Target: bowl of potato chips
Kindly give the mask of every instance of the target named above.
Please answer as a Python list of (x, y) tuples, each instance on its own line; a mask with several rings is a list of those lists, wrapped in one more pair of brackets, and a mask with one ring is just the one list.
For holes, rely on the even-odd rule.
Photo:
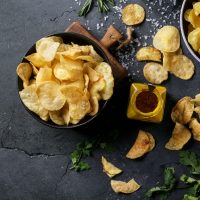
[(35, 118), (44, 124), (52, 127), (61, 128), (73, 128), (82, 126), (89, 123), (98, 116), (107, 104), (107, 101), (113, 96), (114, 83), (114, 79), (109, 61), (104, 52), (95, 42), (86, 37), (79, 34), (71, 33), (61, 33), (59, 34), (53, 35), (40, 39), (32, 46), (18, 66), (16, 71), (18, 76), (18, 87), (20, 99), (28, 112)]
[(181, 31), (184, 42), (186, 45), (189, 51), (193, 56), (194, 58), (200, 62), (200, 3), (199, 1), (191, 0), (184, 0), (182, 5), (180, 17), (180, 21)]

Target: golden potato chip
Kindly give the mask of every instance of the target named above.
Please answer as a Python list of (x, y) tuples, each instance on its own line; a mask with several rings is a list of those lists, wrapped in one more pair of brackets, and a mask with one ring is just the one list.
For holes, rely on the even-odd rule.
[(96, 61), (92, 56), (88, 55), (84, 55), (76, 57), (75, 61), (76, 60), (81, 60), (89, 62), (94, 63), (96, 64), (97, 62)]
[(105, 80), (102, 78), (99, 79), (99, 80), (95, 82), (90, 84), (89, 87), (89, 92), (91, 96), (96, 96), (98, 100), (102, 99), (102, 96), (99, 94), (102, 92), (106, 85)]
[(102, 75), (103, 75), (103, 77), (105, 81), (105, 86), (101, 92), (101, 96), (103, 100), (107, 100), (110, 99), (113, 94), (114, 86), (114, 80), (111, 67), (110, 65), (104, 62), (103, 62), (99, 64), (95, 67), (95, 69), (96, 71)]
[(173, 52), (177, 51), (180, 47), (180, 35), (179, 31), (176, 27), (172, 26), (164, 26), (158, 31), (154, 37), (153, 42), (154, 47), (160, 50), (160, 51), (167, 52)]
[(118, 168), (111, 163), (109, 162), (102, 156), (101, 163), (102, 161), (103, 168), (103, 172), (104, 172), (111, 178), (123, 172), (122, 171), (122, 170)]
[(170, 150), (180, 150), (185, 146), (183, 145), (187, 144), (191, 137), (191, 133), (190, 132), (184, 125), (178, 123), (177, 122), (173, 131), (172, 136), (168, 142), (166, 143), (165, 148), (169, 149)]
[(36, 85), (31, 85), (27, 87), (26, 88), (19, 92), (20, 97), (25, 106), (31, 111), (35, 113), (40, 116), (40, 118), (44, 120), (45, 121), (47, 121), (49, 117), (48, 110), (47, 110), (42, 106), (36, 93)]
[(93, 116), (97, 114), (99, 110), (99, 104), (97, 96), (92, 96), (90, 99), (91, 109), (90, 116)]
[(142, 47), (144, 48), (140, 48), (136, 55), (136, 59), (139, 61), (154, 61), (161, 62), (161, 52), (157, 49), (153, 47)]
[(41, 68), (38, 73), (36, 77), (36, 84), (38, 85), (43, 82), (48, 81), (53, 81), (53, 75), (52, 70), (53, 69), (49, 68), (44, 67), (46, 68)]
[(29, 82), (29, 86), (32, 85), (36, 85), (36, 80), (35, 79), (31, 79)]
[(50, 111), (56, 111), (61, 109), (64, 105), (66, 101), (66, 97), (61, 93), (61, 89), (60, 85), (55, 82), (51, 81), (47, 81), (38, 85), (37, 90), (37, 94), (40, 102), (44, 108)]
[(50, 118), (55, 124), (60, 125), (64, 125), (65, 123), (62, 112), (62, 110), (57, 110), (59, 111), (49, 111), (49, 114)]
[(33, 75), (37, 76), (36, 75), (38, 74), (39, 70), (30, 62), (30, 64), (32, 67), (32, 71)]
[(127, 194), (132, 193), (138, 190), (141, 186), (133, 179), (129, 180), (131, 181), (125, 182), (121, 181), (111, 180), (111, 186), (114, 192), (117, 193), (122, 193)]
[(188, 23), (189, 21), (189, 15), (192, 9), (187, 9), (184, 14), (184, 18)]
[(39, 54), (38, 53), (34, 53), (32, 54), (31, 54), (25, 57), (25, 59), (31, 62), (34, 66), (38, 68), (47, 67), (51, 67), (51, 62), (49, 62), (45, 61), (43, 57)]
[(123, 23), (125, 23), (127, 25), (134, 25), (139, 24), (143, 22), (145, 18), (145, 11), (143, 7), (137, 4), (131, 4), (127, 5), (127, 6), (123, 8), (122, 13), (122, 19)]
[(89, 113), (91, 109), (90, 107), (90, 103), (88, 99), (87, 95), (85, 95), (83, 91), (76, 87), (64, 87), (63, 89), (62, 87), (62, 92), (66, 98), (66, 102), (67, 102), (69, 106), (69, 110), (70, 118), (74, 119), (75, 120), (81, 120), (85, 115)]
[(28, 63), (20, 63), (17, 68), (16, 72), (17, 74), (23, 82), (26, 88), (27, 85), (28, 87), (30, 76), (31, 78), (32, 72), (32, 68), (30, 64)]
[(196, 16), (199, 16), (200, 12), (200, 2), (197, 2), (193, 4), (193, 9)]
[(178, 123), (182, 124), (186, 124), (191, 120), (194, 110), (194, 103), (190, 100), (192, 100), (191, 97), (185, 97), (181, 99), (180, 99), (172, 110), (171, 117), (174, 123), (178, 122)]
[(193, 118), (192, 118), (189, 124), (189, 128), (192, 129), (192, 132), (194, 140), (200, 141), (200, 124), (197, 119)]
[(127, 154), (126, 157), (130, 159), (135, 159), (141, 157), (151, 149), (151, 146), (150, 139), (146, 132), (145, 132), (141, 130), (140, 130), (138, 135), (134, 144)]
[(148, 81), (154, 84), (160, 84), (164, 81), (168, 79), (168, 71), (161, 65), (157, 63), (151, 62), (152, 63), (148, 63), (145, 65), (143, 70), (144, 76), (146, 79)]
[(87, 90), (88, 90), (89, 84), (89, 80), (90, 82), (89, 76), (86, 74), (84, 74), (84, 81), (85, 87), (83, 87)]
[(84, 70), (84, 74), (85, 73), (88, 75), (89, 79), (91, 82), (95, 82), (99, 80), (99, 79), (103, 77), (100, 73), (88, 66), (85, 66), (83, 72)]
[(89, 55), (93, 57), (94, 61), (96, 61), (96, 63), (100, 63), (104, 61), (104, 59), (94, 50), (93, 46), (90, 45), (89, 47), (90, 51)]
[(153, 135), (147, 132), (145, 133), (148, 135), (150, 142), (150, 146), (148, 152), (152, 151), (155, 147), (155, 140), (153, 136), (151, 136)]
[[(184, 80), (188, 80), (191, 79), (194, 74), (195, 67), (194, 66), (193, 62), (187, 57), (183, 55), (173, 55), (175, 56), (171, 56), (171, 58), (168, 63), (168, 67), (169, 71), (175, 75), (177, 77)], [(165, 64), (166, 66), (166, 63)]]
[(188, 41), (189, 43), (195, 51), (198, 51), (200, 48), (200, 38), (199, 40), (200, 36), (200, 28), (197, 28), (195, 29), (191, 32), (189, 33), (188, 37)]
[(70, 121), (70, 116), (68, 103), (66, 103), (62, 109), (62, 116), (64, 120), (65, 124), (69, 125)]
[(78, 120), (70, 119), (70, 123), (74, 125), (78, 124), (80, 121), (81, 120)]
[(188, 19), (190, 23), (191, 23), (194, 28), (200, 28), (200, 17), (195, 15), (194, 10), (191, 10), (189, 14), (189, 15)]

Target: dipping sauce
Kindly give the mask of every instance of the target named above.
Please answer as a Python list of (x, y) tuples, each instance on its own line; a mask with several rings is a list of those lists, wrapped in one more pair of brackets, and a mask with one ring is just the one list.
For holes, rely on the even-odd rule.
[(143, 91), (137, 95), (136, 100), (136, 104), (137, 110), (138, 108), (141, 112), (145, 113), (149, 113), (154, 111), (158, 105), (158, 99), (157, 97), (153, 92), (149, 91)]

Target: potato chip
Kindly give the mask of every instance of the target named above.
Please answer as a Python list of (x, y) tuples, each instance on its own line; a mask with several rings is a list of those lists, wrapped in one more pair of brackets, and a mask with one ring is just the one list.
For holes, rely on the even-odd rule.
[(197, 2), (193, 4), (193, 9), (196, 16), (199, 16), (200, 12), (200, 2)]
[(189, 21), (189, 15), (192, 9), (187, 9), (184, 14), (184, 18), (188, 23)]
[(51, 62), (48, 62), (45, 60), (44, 59), (41, 55), (40, 57), (40, 54), (36, 53), (32, 53), (34, 54), (31, 54), (25, 57), (25, 59), (31, 62), (34, 66), (38, 68), (47, 67), (51, 67)]
[(31, 85), (27, 87), (26, 88), (19, 92), (20, 97), (25, 106), (31, 111), (35, 113), (40, 116), (40, 118), (44, 120), (44, 121), (48, 121), (49, 115), (47, 110), (42, 106), (36, 93), (36, 85)]
[(89, 76), (86, 74), (84, 74), (84, 83), (85, 87), (83, 87), (87, 90), (88, 90), (89, 84), (89, 80), (90, 82)]
[(132, 193), (138, 190), (141, 186), (133, 179), (129, 180), (131, 181), (125, 182), (121, 181), (111, 180), (111, 186), (114, 192), (117, 193), (122, 193), (127, 194)]
[(194, 103), (190, 100), (192, 100), (191, 97), (185, 97), (181, 99), (180, 99), (172, 110), (171, 117), (174, 123), (179, 122), (177, 123), (186, 124), (191, 120), (194, 110)]
[(191, 32), (189, 33), (188, 37), (188, 41), (189, 43), (195, 51), (198, 51), (200, 48), (200, 38), (199, 40), (200, 36), (200, 28), (197, 28), (195, 29)]
[(104, 62), (101, 63), (95, 67), (95, 70), (99, 73), (103, 75), (105, 82), (105, 86), (102, 91), (101, 94), (101, 96), (103, 100), (107, 100), (110, 99), (113, 94), (114, 86), (114, 80), (111, 67), (110, 65)]
[(139, 61), (154, 61), (161, 62), (161, 52), (153, 47), (142, 47), (144, 48), (140, 48), (136, 55), (136, 59)]
[(106, 87), (106, 83), (104, 79), (105, 78), (100, 78), (99, 80), (89, 85), (89, 92), (91, 96), (96, 96), (99, 101), (102, 97), (101, 93), (104, 89)]
[(143, 70), (144, 76), (146, 79), (148, 81), (154, 84), (160, 84), (164, 81), (168, 79), (168, 73), (163, 66), (157, 63), (151, 62), (152, 63), (148, 63), (145, 65)]
[(104, 59), (94, 50), (93, 46), (90, 45), (89, 47), (90, 51), (89, 55), (93, 57), (93, 58), (96, 63), (100, 63), (104, 61)]
[(141, 130), (140, 130), (135, 142), (132, 147), (127, 154), (126, 157), (130, 159), (135, 159), (141, 157), (151, 149), (150, 137), (147, 134), (147, 133)]
[(103, 168), (103, 172), (104, 172), (111, 178), (123, 172), (122, 171), (122, 170), (118, 168), (111, 163), (109, 162), (102, 156), (101, 163), (102, 161)]
[(195, 15), (194, 10), (191, 10), (189, 14), (189, 15), (188, 19), (191, 24), (192, 24), (194, 28), (200, 28), (200, 17)]
[(32, 73), (32, 68), (30, 64), (28, 63), (20, 63), (17, 68), (16, 72), (17, 74), (24, 83), (25, 87), (28, 86), (30, 77), (31, 77)]
[(172, 26), (164, 26), (158, 31), (154, 37), (153, 42), (154, 47), (160, 50), (160, 51), (167, 52), (173, 52), (177, 51), (180, 47), (180, 35), (179, 31), (176, 27)]
[(38, 73), (39, 71), (31, 62), (30, 64), (32, 67), (32, 72), (34, 76), (35, 74), (35, 77)]
[(151, 136), (153, 135), (147, 132), (145, 133), (148, 135), (150, 142), (150, 146), (148, 152), (152, 151), (155, 147), (155, 140), (153, 136)]
[(97, 64), (96, 60), (91, 56), (89, 55), (84, 55), (76, 57), (75, 61), (76, 60), (81, 60), (93, 63)]
[(75, 120), (81, 120), (86, 114), (90, 112), (91, 108), (90, 107), (90, 103), (87, 97), (87, 95), (85, 95), (83, 91), (82, 92), (79, 88), (73, 87), (64, 87), (63, 89), (62, 87), (62, 92), (66, 98), (66, 102), (67, 102), (69, 106), (69, 110), (70, 118), (74, 119)]
[(200, 141), (200, 124), (197, 119), (193, 118), (192, 118), (189, 124), (189, 128), (192, 129), (192, 132), (194, 140), (199, 141)]
[(92, 96), (90, 99), (91, 109), (90, 116), (95, 116), (98, 112), (99, 108), (99, 104), (97, 96)]
[(52, 69), (50, 68), (41, 68), (38, 73), (36, 79), (36, 84), (38, 85), (43, 82), (48, 81), (53, 81), (53, 76)]
[(134, 25), (139, 24), (143, 22), (145, 18), (145, 11), (143, 7), (137, 4), (131, 4), (127, 5), (124, 9), (123, 7), (122, 14), (122, 19), (123, 23), (125, 23), (127, 25)]
[(32, 85), (36, 85), (36, 80), (35, 79), (31, 79), (29, 82), (29, 86)]
[[(194, 66), (193, 62), (187, 57), (183, 55), (173, 55), (175, 56), (171, 56), (171, 58), (168, 62), (168, 67), (167, 67), (171, 73), (172, 73), (177, 77), (184, 80), (188, 80), (191, 79), (194, 74), (195, 67)], [(166, 62), (165, 65), (166, 67)]]
[(88, 75), (89, 79), (91, 82), (95, 82), (99, 80), (99, 79), (103, 77), (100, 73), (88, 66), (85, 66), (83, 72), (84, 70), (84, 74), (85, 73)]
[(190, 132), (184, 125), (178, 123), (177, 122), (173, 131), (172, 136), (168, 142), (166, 143), (165, 148), (169, 149), (170, 150), (180, 150), (185, 146), (183, 145), (187, 144), (191, 137), (191, 133)]
[(70, 123), (74, 125), (78, 124), (80, 121), (81, 120), (78, 120), (70, 119)]
[(64, 107), (62, 109), (62, 116), (64, 120), (65, 124), (69, 125), (70, 121), (70, 116), (68, 103), (65, 103)]
[(193, 31), (195, 30), (193, 26), (190, 24), (188, 24), (188, 35)]
[(62, 112), (62, 110), (57, 110), (59, 111), (50, 111), (49, 114), (50, 118), (55, 124), (60, 125), (64, 125), (65, 123)]
[(50, 111), (56, 111), (61, 109), (64, 105), (66, 101), (66, 97), (61, 93), (61, 89), (60, 85), (52, 81), (47, 81), (38, 85), (37, 90), (37, 94), (40, 101), (40, 102), (44, 108)]

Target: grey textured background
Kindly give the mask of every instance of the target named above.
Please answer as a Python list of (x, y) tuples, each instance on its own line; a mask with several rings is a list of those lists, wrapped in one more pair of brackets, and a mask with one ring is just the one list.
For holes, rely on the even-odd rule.
[[(117, 92), (104, 115), (90, 128), (84, 130), (60, 130), (47, 127), (34, 120), (24, 109), (18, 97), (15, 72), (16, 67), (31, 45), (43, 36), (63, 31), (72, 21), (79, 20), (88, 26), (97, 37), (101, 38), (109, 24), (114, 23), (119, 30), (125, 33), (125, 29), (115, 8), (110, 14), (105, 23), (104, 16), (98, 13), (96, 7), (86, 18), (78, 18), (77, 13), (80, 8), (76, 1), (62, 0), (58, 1), (52, 0), (0, 0), (0, 142), (0, 200), (95, 200), (119, 200), (128, 199), (141, 200), (145, 199), (144, 192), (150, 187), (156, 184), (161, 179), (164, 166), (174, 165), (179, 173), (186, 170), (178, 165), (178, 153), (167, 151), (164, 147), (170, 136), (173, 128), (173, 124), (170, 118), (170, 112), (175, 102), (180, 98), (186, 95), (193, 96), (199, 92), (200, 80), (200, 68), (196, 62), (196, 75), (190, 81), (184, 81), (171, 76), (164, 84), (168, 90), (167, 103), (164, 121), (160, 124), (143, 123), (126, 120), (125, 112), (128, 95), (122, 93), (128, 88), (124, 85), (121, 93)], [(179, 25), (179, 12), (182, 1), (177, 1), (176, 5), (171, 1), (164, 1), (160, 7), (159, 1), (140, 0), (142, 1), (126, 1), (130, 2), (138, 2), (142, 4), (147, 12), (147, 21), (140, 26), (135, 27), (135, 38), (140, 38), (122, 52), (114, 52), (128, 70), (130, 79), (137, 82), (145, 82), (142, 72), (144, 63), (134, 62), (134, 52), (142, 45), (153, 43), (151, 37), (158, 27), (167, 24)], [(74, 149), (76, 144), (91, 136), (100, 133), (105, 134), (116, 129), (121, 133), (115, 144), (117, 150), (111, 154), (100, 150), (94, 153), (93, 157), (87, 160), (93, 166), (89, 172), (77, 173), (69, 170), (69, 153)], [(133, 178), (143, 186), (138, 192), (130, 195), (118, 195), (113, 192), (110, 186), (110, 180), (102, 171), (100, 160), (102, 154), (119, 167), (124, 170), (123, 174), (115, 179), (126, 180)], [(155, 136), (157, 143), (155, 150), (142, 159), (132, 161), (125, 158), (126, 153), (132, 144), (137, 133), (140, 128), (149, 131)], [(199, 152), (200, 148), (198, 142), (192, 142), (185, 148)], [(178, 200), (182, 198), (182, 192), (173, 192), (169, 199)], [(103, 26), (98, 31), (95, 24), (103, 22)], [(189, 55), (183, 45), (184, 54)]]

